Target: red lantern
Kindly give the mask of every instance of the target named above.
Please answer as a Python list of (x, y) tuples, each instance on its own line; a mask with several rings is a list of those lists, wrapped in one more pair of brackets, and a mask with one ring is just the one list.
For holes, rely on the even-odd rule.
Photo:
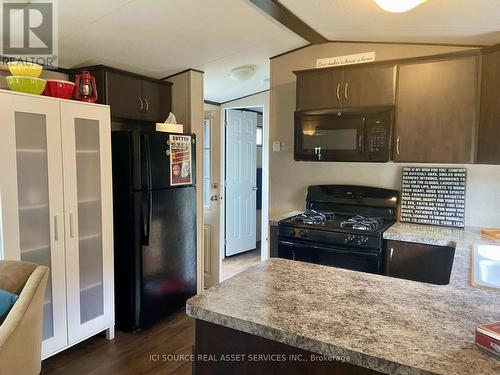
[(93, 103), (97, 101), (98, 97), (96, 86), (96, 82), (95, 77), (92, 76), (89, 71), (83, 71), (76, 76), (75, 95), (76, 99), (82, 101), (86, 102)]

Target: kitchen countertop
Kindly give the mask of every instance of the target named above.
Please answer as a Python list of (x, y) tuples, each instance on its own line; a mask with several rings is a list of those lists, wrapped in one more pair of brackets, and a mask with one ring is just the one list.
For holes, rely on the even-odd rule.
[(263, 262), (190, 299), (187, 303), (187, 314), (193, 317), (273, 340), (320, 354), (349, 356), (352, 364), (391, 374), (500, 374), (500, 360), (478, 349), (474, 344), (474, 332), (477, 325), (500, 319), (500, 291), (470, 287), (469, 276), (470, 247), (474, 243), (483, 242), (500, 244), (500, 241), (481, 239), (478, 228), (453, 229), (398, 223), (384, 234), (384, 238), (403, 241), (441, 245), (457, 245), (450, 285), (440, 286), (335, 268), (275, 258)]

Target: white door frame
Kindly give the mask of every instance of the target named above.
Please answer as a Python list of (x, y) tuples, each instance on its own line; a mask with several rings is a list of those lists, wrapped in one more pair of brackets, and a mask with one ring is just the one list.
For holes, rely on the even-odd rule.
[(225, 125), (225, 111), (231, 109), (238, 109), (245, 108), (249, 109), (256, 108), (262, 109), (263, 113), (263, 134), (262, 157), (262, 196), (261, 239), (261, 260), (269, 259), (268, 232), (269, 192), (269, 91), (267, 91), (256, 95), (224, 104), (220, 108), (221, 112), (220, 143), (221, 147), (220, 168), (220, 174), (221, 188), (220, 195), (221, 199), (220, 210), (220, 228), (219, 232), (220, 236), (219, 247), (219, 281), (220, 279), (220, 272), (225, 243), (225, 186), (223, 186), (225, 171), (225, 154), (226, 148)]

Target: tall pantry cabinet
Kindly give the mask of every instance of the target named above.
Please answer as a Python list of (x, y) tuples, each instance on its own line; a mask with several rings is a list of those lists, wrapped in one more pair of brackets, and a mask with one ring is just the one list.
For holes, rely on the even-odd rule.
[(0, 90), (0, 258), (29, 261), (51, 267), (44, 303), (42, 357), (45, 358), (106, 329), (108, 339), (114, 336), (113, 234), (110, 112), (108, 106), (98, 105), (16, 93)]

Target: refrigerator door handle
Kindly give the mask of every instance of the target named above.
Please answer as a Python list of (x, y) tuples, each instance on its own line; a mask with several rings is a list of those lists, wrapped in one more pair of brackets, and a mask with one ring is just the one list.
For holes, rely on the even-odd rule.
[(147, 189), (151, 189), (152, 184), (151, 167), (150, 142), (149, 137), (149, 136), (145, 134), (145, 146), (147, 170)]
[(152, 193), (149, 191), (143, 194), (147, 194), (147, 197), (143, 197), (142, 202), (142, 217), (143, 233), (143, 237), (142, 246), (149, 246), (150, 231), (152, 215)]

